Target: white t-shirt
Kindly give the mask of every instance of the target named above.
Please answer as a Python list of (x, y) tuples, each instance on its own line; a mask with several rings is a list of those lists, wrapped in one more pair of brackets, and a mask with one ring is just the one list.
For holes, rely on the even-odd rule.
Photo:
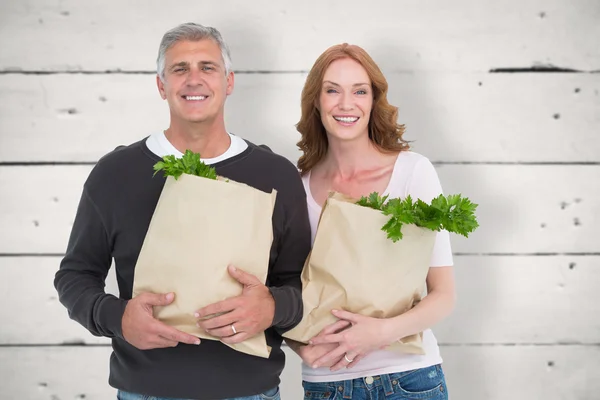
[[(160, 157), (163, 157), (167, 155), (173, 155), (178, 158), (180, 158), (184, 155), (172, 145), (166, 137), (165, 133), (163, 131), (152, 134), (146, 141), (147, 148)], [(243, 152), (249, 145), (240, 137), (228, 133), (230, 137), (231, 141), (229, 148), (221, 155), (213, 158), (207, 159), (202, 158), (201, 160), (206, 164), (210, 165), (233, 157)]]
[[(332, 373), (328, 367), (314, 369), (303, 363), (302, 368), (303, 380), (311, 382), (326, 382), (355, 379), (363, 377), (400, 372), (432, 366), (442, 362), (437, 341), (431, 330), (427, 329), (423, 333), (423, 344), (425, 355), (404, 354), (392, 351), (380, 350), (372, 352), (351, 369), (343, 369)], [(392, 173), (390, 181), (383, 195), (387, 195), (391, 198), (404, 198), (409, 195), (415, 200), (418, 198), (428, 203), (443, 192), (436, 172), (432, 164), (426, 157), (414, 152), (404, 151), (399, 154)], [(430, 267), (453, 266), (453, 260), (448, 231), (439, 231), (437, 236), (432, 255)], [(314, 241), (317, 226), (322, 208), (315, 201), (310, 190), (310, 171), (302, 178), (307, 196), (308, 210), (312, 233), (312, 241)]]

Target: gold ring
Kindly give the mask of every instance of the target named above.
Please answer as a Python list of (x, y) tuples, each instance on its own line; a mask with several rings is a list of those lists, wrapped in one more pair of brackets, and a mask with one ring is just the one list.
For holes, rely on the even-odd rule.
[(231, 324), (231, 328), (233, 332), (233, 334), (237, 334), (237, 332), (233, 324)]

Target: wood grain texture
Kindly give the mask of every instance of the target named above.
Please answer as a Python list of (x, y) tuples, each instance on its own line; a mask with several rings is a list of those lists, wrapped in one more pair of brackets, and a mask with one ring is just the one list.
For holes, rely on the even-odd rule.
[[(6, 299), (0, 313), (0, 400), (112, 399), (116, 392), (107, 385), (109, 351), (106, 338), (96, 338), (68, 317), (51, 283), (66, 244), (83, 184), (92, 165), (52, 166), (56, 163), (93, 163), (118, 145), (131, 143), (168, 126), (168, 107), (158, 96), (153, 72), (161, 34), (183, 21), (194, 21), (219, 28), (231, 47), (236, 79), (235, 93), (226, 101), (227, 129), (256, 143), (264, 143), (294, 162), (298, 157), (296, 123), (300, 115), (300, 90), (315, 59), (330, 45), (345, 42), (361, 45), (371, 54), (389, 80), (389, 102), (400, 107), (399, 122), (405, 124), (414, 149), (434, 161), (446, 193), (460, 192), (479, 204), (480, 229), (468, 240), (453, 237), (458, 303), (453, 315), (433, 329), (442, 347), (451, 400), (588, 400), (600, 398), (597, 372), (600, 367), (600, 328), (597, 284), (600, 278), (600, 249), (596, 228), (600, 222), (600, 46), (600, 3), (596, 0), (419, 1), (383, 0), (375, 2), (231, 0), (215, 4), (206, 0), (181, 0), (175, 8), (157, 0), (143, 2), (22, 0), (0, 2), (0, 279), (0, 287)], [(302, 397), (299, 358), (288, 349), (288, 362), (283, 374), (282, 398), (293, 399)], [(107, 283), (108, 292), (117, 293), (113, 272)], [(562, 67), (574, 73), (557, 73)]]
[[(515, 257), (457, 256), (455, 260), (455, 273), (457, 285), (458, 303), (452, 315), (433, 329), (439, 342), (452, 345), (493, 344), (600, 344), (600, 320), (591, 316), (600, 315), (600, 305), (594, 301), (600, 276), (600, 256), (556, 257), (531, 256), (527, 257)], [(9, 321), (0, 331), (0, 345), (48, 345), (82, 343), (92, 344), (109, 343), (107, 339), (93, 336), (77, 323), (68, 318), (66, 309), (59, 303), (53, 284), (54, 275), (60, 263), (61, 257), (2, 257), (0, 261), (0, 282), (6, 298), (19, 300), (11, 302), (11, 306), (0, 308), (0, 321)], [(107, 282), (107, 292), (118, 294), (113, 268)]]
[[(537, 253), (541, 252), (560, 253), (587, 253), (600, 251), (595, 228), (600, 224), (600, 203), (596, 201), (600, 191), (600, 166), (444, 165), (437, 168), (445, 193), (461, 193), (480, 205), (477, 212), (480, 227), (467, 239), (452, 234), (453, 250), (458, 253)], [(0, 253), (64, 253), (84, 182), (92, 167), (88, 166), (0, 166), (0, 187), (11, 188), (0, 197), (0, 226), (8, 226), (12, 228), (0, 230)]]
[[(390, 85), (389, 102), (399, 107), (399, 122), (406, 125), (406, 138), (411, 141), (415, 150), (426, 155), (434, 161), (455, 162), (600, 162), (598, 151), (600, 147), (600, 75), (586, 74), (519, 74), (389, 73), (387, 77)], [(0, 75), (0, 162), (93, 162), (120, 144), (128, 144), (168, 127), (168, 105), (160, 99), (153, 75)], [(295, 145), (300, 137), (294, 126), (300, 118), (300, 95), (305, 79), (305, 74), (271, 74), (267, 75), (237, 75), (235, 91), (226, 102), (226, 126), (232, 132), (254, 142), (268, 144), (277, 152), (295, 162), (300, 154)]]
[[(597, 370), (600, 365), (600, 348), (596, 346), (477, 346), (454, 347), (442, 347), (444, 367), (451, 399), (470, 400), (528, 400), (533, 399), (556, 400), (594, 400), (600, 388), (600, 381), (595, 379)], [(108, 360), (111, 352), (110, 347), (44, 347), (24, 348), (0, 348), (0, 373), (4, 379), (0, 399), (56, 400), (60, 399), (95, 400), (115, 398), (116, 391), (108, 385)], [(286, 366), (282, 374), (281, 393), (283, 399), (297, 399), (303, 396), (300, 379), (300, 359), (287, 348)]]
[(524, 1), (512, 0), (500, 2), (459, 0), (451, 3), (441, 0), (419, 2), (387, 0), (367, 4), (359, 1), (333, 2), (284, 0), (274, 4), (267, 0), (251, 2), (228, 0), (219, 8), (209, 1), (183, 0), (176, 7), (167, 7), (157, 0), (124, 4), (116, 0), (94, 2), (25, 0), (4, 2), (0, 6), (0, 24), (9, 35), (0, 35), (0, 69), (54, 71), (152, 70), (161, 38), (164, 32), (182, 22), (193, 21), (217, 27), (230, 44), (235, 68), (239, 70), (308, 70), (318, 55), (331, 45), (344, 42), (354, 43), (366, 47), (384, 67), (407, 71), (423, 70), (482, 71), (505, 67), (530, 67), (538, 63), (585, 70), (600, 69), (600, 51), (595, 40), (587, 40), (600, 35), (600, 5), (595, 0), (551, 1), (534, 0)]

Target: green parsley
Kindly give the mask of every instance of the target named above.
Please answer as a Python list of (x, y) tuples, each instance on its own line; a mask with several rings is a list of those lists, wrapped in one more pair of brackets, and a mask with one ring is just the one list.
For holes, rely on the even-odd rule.
[(430, 205), (418, 199), (415, 203), (409, 195), (403, 200), (395, 198), (390, 200), (386, 203), (388, 196), (381, 197), (377, 192), (373, 192), (367, 197), (362, 197), (356, 204), (382, 211), (384, 215), (391, 216), (389, 220), (381, 229), (387, 233), (387, 237), (394, 242), (402, 239), (401, 227), (405, 224), (412, 224), (435, 231), (445, 230), (462, 235), (466, 237), (479, 226), (475, 215), (475, 211), (478, 205), (471, 202), (468, 198), (464, 198), (459, 194), (446, 196), (440, 195), (432, 200)]
[(155, 174), (162, 170), (165, 177), (172, 176), (177, 180), (183, 173), (215, 180), (217, 179), (217, 175), (216, 170), (200, 160), (200, 154), (192, 152), (191, 150), (187, 150), (181, 159), (171, 155), (163, 156), (163, 161), (157, 162), (153, 167)]

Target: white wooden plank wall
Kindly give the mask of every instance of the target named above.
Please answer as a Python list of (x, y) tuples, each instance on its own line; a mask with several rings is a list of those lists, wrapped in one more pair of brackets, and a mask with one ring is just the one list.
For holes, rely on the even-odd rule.
[[(267, 144), (295, 162), (300, 92), (307, 72), (318, 55), (329, 46), (346, 41), (364, 46), (381, 66), (390, 84), (390, 101), (400, 107), (399, 121), (405, 124), (415, 149), (435, 162), (446, 193), (461, 192), (479, 203), (480, 229), (468, 240), (453, 238), (459, 301), (454, 315), (435, 328), (441, 346), (452, 400), (600, 399), (600, 292), (600, 244), (597, 227), (600, 223), (600, 8), (599, 0), (413, 1), (402, 0), (358, 1), (239, 1), (182, 0), (171, 5), (161, 1), (3, 0), (0, 4), (0, 269), (0, 288), (5, 300), (0, 308), (0, 399), (114, 399), (114, 390), (107, 385), (108, 340), (94, 337), (67, 317), (65, 309), (58, 303), (52, 280), (66, 243), (83, 183), (95, 160), (118, 145), (130, 143), (167, 126), (167, 106), (156, 93), (153, 69), (161, 34), (180, 22), (194, 21), (218, 27), (230, 45), (237, 75), (235, 92), (228, 100), (226, 117), (229, 130), (256, 142)], [(299, 359), (290, 352), (282, 383), (283, 399), (301, 399)], [(113, 276), (107, 290), (117, 292)]]

